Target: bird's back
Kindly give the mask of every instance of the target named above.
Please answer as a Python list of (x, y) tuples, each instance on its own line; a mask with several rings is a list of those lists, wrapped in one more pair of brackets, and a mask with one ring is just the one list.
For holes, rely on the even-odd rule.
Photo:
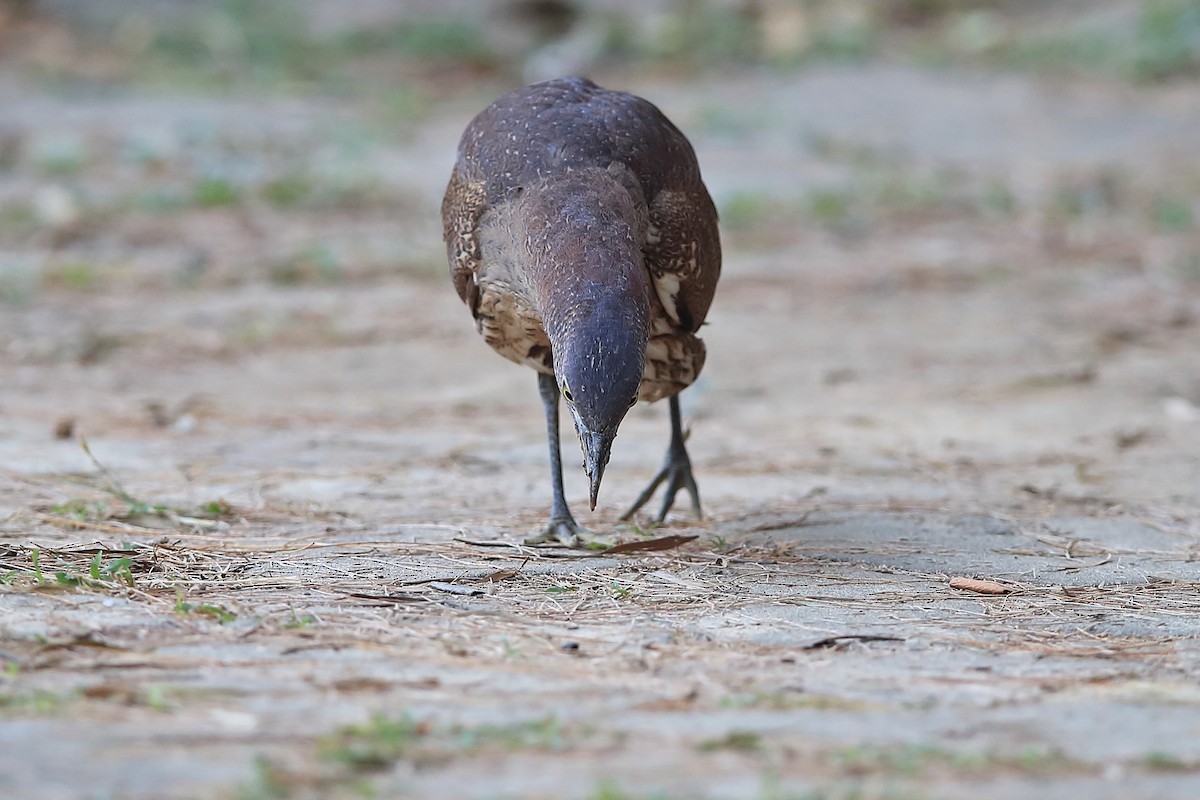
[(568, 170), (591, 166), (605, 168), (614, 162), (626, 165), (637, 179), (648, 200), (665, 188), (688, 188), (701, 182), (694, 151), (686, 138), (652, 103), (630, 94), (606, 90), (583, 78), (567, 78), (526, 86), (501, 97), (473, 120), (461, 139), (457, 166), (465, 178), (484, 182), (487, 203), (500, 203), (516, 190)]

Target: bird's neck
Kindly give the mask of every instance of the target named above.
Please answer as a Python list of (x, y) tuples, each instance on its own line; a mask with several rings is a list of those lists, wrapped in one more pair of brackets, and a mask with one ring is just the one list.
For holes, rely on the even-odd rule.
[(583, 320), (598, 314), (614, 316), (613, 323), (648, 328), (652, 287), (641, 250), (646, 228), (644, 204), (622, 182), (605, 170), (574, 172), (528, 197), (527, 218), (529, 265), (536, 302), (543, 316), (545, 327), (551, 338), (578, 327)]
[(593, 324), (609, 324), (649, 331), (652, 286), (639, 249), (623, 235), (618, 239), (598, 231), (595, 226), (578, 225), (564, 221), (551, 242), (551, 252), (534, 267), (542, 274), (534, 281), (546, 331), (553, 341)]

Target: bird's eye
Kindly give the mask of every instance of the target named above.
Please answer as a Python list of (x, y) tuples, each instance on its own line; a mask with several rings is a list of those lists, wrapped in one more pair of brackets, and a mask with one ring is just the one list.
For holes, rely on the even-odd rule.
[(573, 396), (566, 383), (563, 383), (561, 387), (561, 391), (563, 398), (569, 403), (573, 402)]
[(629, 407), (633, 407), (637, 403), (639, 399), (637, 393), (631, 397), (629, 403)]

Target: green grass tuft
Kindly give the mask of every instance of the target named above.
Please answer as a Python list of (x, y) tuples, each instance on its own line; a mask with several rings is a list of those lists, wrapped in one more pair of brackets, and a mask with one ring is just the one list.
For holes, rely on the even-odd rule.
[(199, 180), (192, 187), (192, 199), (195, 204), (203, 208), (221, 207), (237, 205), (241, 200), (241, 191), (227, 179), (207, 177)]

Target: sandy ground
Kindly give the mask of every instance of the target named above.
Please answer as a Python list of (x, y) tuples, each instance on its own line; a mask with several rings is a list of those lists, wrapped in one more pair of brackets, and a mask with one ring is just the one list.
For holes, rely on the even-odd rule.
[[(668, 550), (604, 555), (520, 546), (543, 522), (549, 493), (534, 376), (487, 351), (444, 276), (436, 211), (458, 133), (486, 96), (449, 97), (417, 125), (387, 133), (357, 110), (297, 100), (180, 102), (146, 93), (66, 99), (0, 81), (1, 133), (21, 154), (0, 180), (0, 201), (32, 200), (35, 220), (0, 252), (0, 577), (0, 795), (17, 798), (539, 797), (570, 798), (1196, 797), (1200, 790), (1200, 403), (1198, 231), (1200, 96), (1193, 85), (1141, 90), (879, 66), (685, 83), (609, 81), (653, 98), (691, 134), (726, 221), (726, 269), (705, 336), (710, 354), (703, 380), (683, 397), (707, 519), (674, 513), (660, 531), (617, 524), (617, 516), (659, 465), (667, 438), (665, 406), (637, 408), (622, 427), (596, 513), (589, 516), (574, 443), (566, 439), (568, 494), (585, 525), (628, 541), (670, 535), (697, 537)], [(153, 206), (209, 163), (251, 184), (299, 162), (362, 201), (281, 209), (263, 201)], [(1161, 191), (1191, 203), (1192, 223), (1154, 212)], [(950, 587), (954, 577), (1000, 582), (996, 596)], [(85, 164), (67, 175), (45, 165), (74, 147)]]

